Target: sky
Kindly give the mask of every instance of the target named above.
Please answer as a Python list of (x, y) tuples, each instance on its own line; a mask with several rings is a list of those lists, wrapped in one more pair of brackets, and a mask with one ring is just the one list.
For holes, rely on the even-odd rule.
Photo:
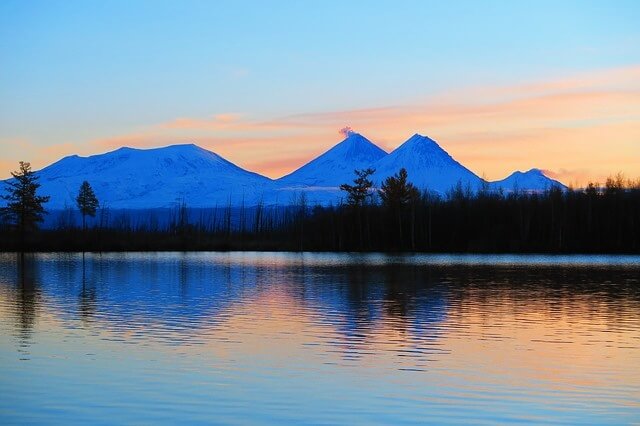
[(430, 136), (466, 167), (490, 180), (501, 179), (513, 171), (540, 168), (567, 184), (582, 185), (621, 172), (632, 179), (640, 176), (640, 1), (441, 2), (419, 1), (272, 1), (55, 1), (3, 0), (0, 4), (0, 178), (8, 177), (20, 160), (30, 161), (36, 170), (70, 154), (91, 155), (126, 146), (145, 148), (192, 142), (221, 155), (240, 166), (274, 178), (285, 175), (342, 140), (339, 130), (348, 125), (389, 152), (415, 133)]

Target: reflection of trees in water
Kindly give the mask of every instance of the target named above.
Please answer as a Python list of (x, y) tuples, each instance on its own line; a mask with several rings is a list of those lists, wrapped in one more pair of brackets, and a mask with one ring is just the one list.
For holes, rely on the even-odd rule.
[[(333, 323), (345, 336), (369, 331), (379, 320), (394, 319), (397, 326), (416, 317), (420, 304), (433, 302), (434, 298), (422, 297), (416, 302), (416, 297), (428, 290), (429, 282), (425, 283), (415, 267), (393, 265), (377, 266), (358, 264), (327, 267), (299, 264), (273, 267), (229, 262), (211, 263), (194, 261), (188, 254), (179, 254), (177, 259), (148, 258), (143, 260), (116, 255), (104, 258), (94, 253), (83, 260), (73, 255), (61, 255), (61, 260), (41, 265), (45, 274), (53, 274), (45, 287), (47, 292), (51, 293), (62, 316), (71, 319), (68, 314), (75, 311), (78, 319), (88, 323), (97, 316), (104, 320), (120, 323), (119, 328), (135, 320), (137, 325), (171, 326), (190, 323), (194, 330), (215, 323), (218, 312), (247, 301), (246, 296), (276, 287), (283, 288), (302, 307), (315, 305), (328, 323)], [(38, 294), (36, 290), (34, 276), (37, 264), (32, 258), (27, 258), (21, 270), (20, 310), (26, 330), (33, 326)], [(181, 299), (180, 308), (170, 307), (172, 292)], [(76, 295), (76, 305), (70, 309), (64, 309), (72, 294)]]
[(27, 254), (18, 254), (16, 265), (17, 270), (16, 279), (16, 332), (20, 347), (19, 351), (25, 356), (29, 355), (29, 348), (32, 343), (32, 334), (37, 318), (40, 301), (40, 296), (38, 282), (38, 276), (37, 263), (34, 259), (33, 255)]
[(416, 296), (418, 292), (419, 278), (415, 267), (410, 266), (401, 268), (395, 267), (386, 268), (384, 273), (385, 277), (385, 284), (384, 307), (386, 316), (399, 320), (404, 323), (408, 317), (412, 316), (415, 309), (415, 304)]
[(368, 342), (378, 340), (392, 330), (397, 333), (397, 343), (422, 347), (448, 331), (441, 326), (447, 318), (455, 318), (459, 326), (465, 326), (465, 316), (472, 315), (479, 322), (488, 322), (505, 312), (518, 315), (531, 312), (544, 313), (551, 318), (582, 315), (599, 316), (615, 325), (631, 312), (640, 308), (640, 268), (584, 268), (524, 266), (402, 265), (351, 265), (327, 268), (312, 268), (307, 272), (314, 279), (304, 278), (305, 285), (313, 288), (315, 302), (320, 302), (319, 310), (331, 313), (325, 320), (340, 334), (346, 353), (354, 348), (366, 349)]
[(342, 330), (350, 333), (363, 333), (371, 327), (376, 316), (376, 312), (375, 308), (371, 303), (371, 295), (370, 291), (376, 286), (376, 279), (367, 268), (363, 268), (359, 265), (351, 265), (346, 268), (347, 280), (347, 285), (344, 294), (338, 296), (345, 298), (347, 303), (344, 304), (346, 311), (340, 313), (349, 320), (344, 325), (348, 328)]
[(280, 265), (238, 263), (232, 259), (212, 262), (195, 255), (184, 254), (164, 255), (139, 257), (120, 255), (88, 255), (83, 264), (78, 257), (61, 255), (60, 260), (42, 263), (28, 256), (19, 265), (16, 281), (17, 334), (28, 343), (36, 320), (42, 287), (55, 302), (54, 307), (63, 318), (77, 312), (71, 319), (92, 322), (112, 331), (125, 332), (135, 327), (148, 339), (154, 332), (163, 339), (179, 334), (181, 339), (196, 338), (200, 331), (215, 328), (216, 324), (234, 313), (235, 306), (253, 302), (255, 294), (274, 290), (286, 292), (295, 303), (289, 311), (292, 316), (313, 310), (314, 320), (330, 325), (348, 345), (364, 344), (374, 334), (392, 330), (412, 341), (437, 338), (442, 331), (439, 325), (453, 312), (460, 314), (459, 307), (482, 306), (481, 315), (491, 315), (490, 307), (505, 301), (517, 301), (525, 310), (533, 302), (569, 306), (572, 300), (590, 298), (594, 310), (602, 308), (597, 304), (616, 297), (617, 303), (606, 303), (606, 309), (640, 301), (638, 281), (621, 284), (618, 280), (632, 279), (633, 271), (626, 274), (605, 269), (482, 267), (404, 264), (375, 264), (357, 263), (327, 266), (299, 263)]
[(52, 295), (58, 304), (66, 305), (68, 309), (58, 310), (65, 319), (76, 319), (76, 317), (68, 318), (73, 313), (86, 324), (96, 315), (97, 295), (96, 286), (105, 279), (100, 262), (95, 260), (100, 258), (101, 254), (91, 255), (93, 254), (58, 253), (54, 262), (39, 260), (34, 261), (40, 264), (40, 268), (43, 279), (43, 290)]
[(560, 318), (565, 314), (607, 314), (613, 324), (627, 312), (640, 308), (640, 268), (635, 267), (507, 266), (482, 266), (447, 269), (447, 279), (456, 284), (451, 286), (451, 300), (455, 301), (455, 307), (459, 310), (481, 305), (487, 309), (476, 310), (481, 317), (487, 319), (493, 315), (491, 307), (499, 307), (508, 303), (515, 312), (530, 312), (536, 310), (550, 316)]
[(95, 287), (83, 283), (83, 285), (79, 295), (78, 308), (78, 315), (81, 320), (86, 323), (91, 321), (95, 317), (96, 313), (97, 296)]
[[(70, 321), (79, 319), (86, 323), (90, 322), (100, 328), (118, 333), (135, 331), (141, 331), (140, 336), (153, 337), (154, 333), (165, 340), (171, 333), (181, 333), (176, 338), (187, 340), (190, 336), (198, 334), (200, 330), (214, 325), (220, 312), (243, 298), (240, 294), (249, 281), (254, 286), (254, 267), (237, 268), (226, 264), (210, 264), (199, 262), (186, 254), (175, 255), (155, 254), (138, 258), (112, 253), (103, 257), (97, 254), (88, 254), (84, 262), (76, 255), (73, 262), (54, 263), (45, 267), (45, 272), (54, 274), (45, 289), (51, 294), (57, 314)], [(69, 306), (71, 293), (75, 296), (76, 306)], [(56, 277), (64, 277), (64, 282), (59, 282)]]
[[(358, 274), (358, 291), (360, 298), (360, 302), (370, 305), (368, 311), (373, 311), (372, 307), (379, 311), (369, 317), (373, 320), (383, 317), (395, 321), (398, 325), (413, 321), (420, 312), (427, 310), (437, 310), (441, 312), (445, 309), (441, 292), (434, 292), (435, 284), (429, 267), (410, 265), (388, 265), (372, 268), (361, 265)], [(372, 286), (379, 288), (372, 292)]]
[(189, 270), (187, 253), (183, 252), (179, 254), (181, 255), (178, 266), (179, 272), (179, 283), (181, 291), (181, 295), (184, 299), (188, 294), (189, 278), (188, 274)]
[(393, 320), (396, 327), (408, 332), (416, 337), (437, 337), (438, 330), (434, 326), (446, 319), (449, 307), (449, 288), (442, 285), (443, 279), (442, 271), (430, 266), (418, 265), (397, 265), (385, 269), (385, 293), (384, 297), (385, 317)]
[(376, 333), (376, 328), (383, 326), (397, 331), (428, 332), (428, 324), (441, 321), (446, 317), (447, 303), (446, 290), (434, 278), (430, 268), (416, 265), (381, 265), (351, 264), (338, 267), (318, 267), (310, 268), (307, 274), (299, 276), (308, 290), (307, 298), (319, 305), (320, 312), (327, 312), (326, 322), (331, 323), (345, 338)]
[(84, 323), (88, 323), (95, 317), (96, 313), (97, 296), (96, 289), (96, 274), (93, 273), (92, 263), (86, 260), (83, 252), (82, 265), (82, 283), (78, 301), (78, 316)]

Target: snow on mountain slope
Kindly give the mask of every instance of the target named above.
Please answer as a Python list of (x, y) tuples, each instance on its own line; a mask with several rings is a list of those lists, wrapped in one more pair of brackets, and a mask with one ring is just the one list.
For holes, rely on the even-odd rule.
[(318, 157), (291, 173), (277, 180), (277, 184), (294, 186), (301, 185), (315, 187), (339, 187), (341, 183), (351, 182), (354, 178), (354, 170), (370, 167), (375, 162), (388, 154), (359, 133), (352, 132), (348, 137)]
[(372, 166), (377, 170), (373, 177), (374, 183), (378, 186), (388, 177), (397, 173), (402, 168), (406, 168), (408, 175), (408, 180), (421, 190), (426, 189), (444, 194), (459, 182), (465, 187), (469, 184), (472, 190), (478, 189), (482, 183), (482, 179), (455, 160), (433, 140), (425, 136), (415, 134), (387, 156), (381, 159)]
[(52, 196), (46, 209), (75, 207), (75, 198), (83, 180), (89, 181), (102, 205), (112, 208), (150, 208), (175, 206), (184, 200), (191, 207), (225, 206), (230, 202), (238, 206), (244, 198), (246, 205), (256, 204), (272, 181), (266, 177), (244, 170), (216, 154), (192, 144), (184, 144), (152, 149), (121, 148), (108, 153), (86, 157), (68, 156), (39, 171), (40, 194)]
[(520, 190), (521, 191), (543, 191), (549, 189), (554, 186), (562, 189), (566, 189), (566, 186), (559, 182), (546, 176), (542, 170), (534, 168), (526, 172), (516, 171), (504, 179), (492, 182), (489, 184), (491, 189), (497, 190), (502, 189), (508, 191)]
[[(304, 193), (308, 204), (337, 204), (347, 196), (338, 187), (354, 180), (354, 169), (375, 168), (376, 172), (371, 179), (378, 188), (385, 178), (396, 173), (403, 167), (407, 169), (409, 181), (421, 189), (426, 189), (444, 194), (459, 182), (475, 191), (482, 185), (482, 179), (456, 161), (432, 139), (416, 134), (391, 153), (387, 153), (357, 133), (350, 133), (348, 137), (323, 154), (290, 174), (275, 181), (255, 173), (244, 170), (214, 153), (190, 144), (151, 149), (122, 148), (103, 154), (86, 157), (72, 156), (66, 157), (39, 171), (41, 187), (40, 194), (52, 196), (45, 208), (52, 210), (75, 206), (75, 198), (83, 180), (89, 181), (102, 205), (115, 209), (149, 209), (175, 206), (184, 201), (190, 207), (204, 208), (234, 206), (254, 206), (261, 202), (266, 205), (287, 205), (297, 202)], [(503, 180), (489, 183), (491, 189), (538, 191), (547, 189), (554, 185), (565, 188), (561, 183), (546, 176), (538, 168), (525, 172), (516, 172)]]
[(344, 183), (351, 183), (355, 178), (354, 170), (368, 168), (375, 162), (388, 154), (363, 136), (355, 132), (350, 132), (345, 139), (318, 157), (289, 174), (275, 181), (275, 189), (268, 201), (273, 204), (290, 202), (304, 193), (309, 204), (338, 204), (345, 196), (344, 192), (340, 191), (339, 186)]

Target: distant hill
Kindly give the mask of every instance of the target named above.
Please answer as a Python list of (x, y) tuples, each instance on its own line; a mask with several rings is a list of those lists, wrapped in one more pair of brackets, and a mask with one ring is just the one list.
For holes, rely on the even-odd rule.
[(566, 189), (567, 187), (558, 181), (546, 176), (542, 170), (534, 168), (525, 172), (517, 171), (502, 180), (496, 181), (490, 183), (490, 188), (495, 190), (514, 191), (538, 191), (550, 189), (552, 187), (556, 187), (562, 189)]

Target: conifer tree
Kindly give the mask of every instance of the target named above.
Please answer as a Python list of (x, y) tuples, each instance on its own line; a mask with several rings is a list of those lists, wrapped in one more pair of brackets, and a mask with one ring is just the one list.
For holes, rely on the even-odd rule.
[(369, 178), (376, 170), (369, 168), (367, 169), (359, 170), (355, 170), (356, 177), (353, 181), (355, 185), (345, 184), (340, 185), (340, 189), (347, 192), (347, 201), (349, 205), (359, 207), (366, 203), (367, 198), (371, 196), (371, 190), (373, 183)]
[(411, 183), (407, 181), (408, 175), (406, 169), (402, 168), (398, 173), (393, 176), (388, 177), (381, 186), (380, 195), (384, 205), (391, 208), (399, 208), (418, 198), (420, 194), (417, 188)]
[(43, 206), (43, 204), (49, 201), (50, 196), (41, 196), (36, 193), (40, 185), (37, 181), (38, 177), (31, 169), (30, 163), (21, 161), (19, 164), (19, 170), (11, 173), (13, 178), (5, 182), (7, 193), (1, 197), (8, 203), (1, 212), (8, 222), (17, 227), (23, 246), (26, 232), (33, 229), (37, 229), (37, 224), (43, 221), (43, 216), (46, 212)]
[(411, 248), (414, 249), (415, 203), (419, 198), (420, 194), (417, 188), (411, 183), (407, 181), (408, 175), (405, 168), (401, 168), (399, 172), (393, 176), (388, 177), (381, 186), (380, 194), (383, 204), (392, 214), (396, 216), (398, 228), (398, 239), (402, 247), (403, 236), (402, 219), (404, 208), (411, 203), (412, 207), (411, 222)]
[(363, 209), (366, 204), (368, 199), (372, 197), (372, 192), (373, 182), (369, 177), (376, 171), (370, 167), (366, 169), (358, 170), (354, 170), (356, 177), (354, 180), (354, 185), (346, 184), (341, 184), (340, 189), (347, 192), (347, 202), (349, 206), (353, 208), (355, 214), (357, 231), (359, 235), (360, 249), (362, 249), (364, 244), (364, 226)]
[(76, 201), (79, 210), (82, 216), (82, 222), (83, 230), (87, 229), (86, 228), (86, 215), (94, 217), (99, 204), (98, 200), (91, 186), (88, 181), (83, 181), (80, 188)]

